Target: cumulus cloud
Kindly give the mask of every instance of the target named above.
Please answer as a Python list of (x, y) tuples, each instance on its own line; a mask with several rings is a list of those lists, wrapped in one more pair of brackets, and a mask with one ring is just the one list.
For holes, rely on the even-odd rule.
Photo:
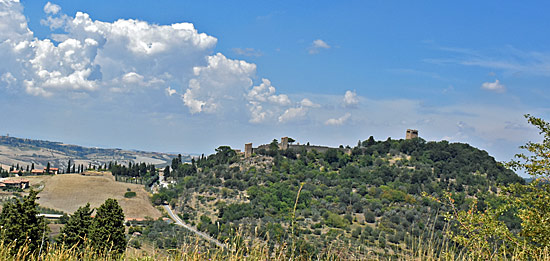
[(279, 112), (283, 108), (290, 105), (291, 101), (287, 95), (283, 94), (276, 95), (276, 89), (268, 79), (262, 79), (262, 83), (254, 87), (247, 92), (246, 98), (249, 102), (248, 106), (251, 117), (250, 118), (250, 122), (254, 123), (258, 123), (263, 122), (269, 119)]
[(348, 90), (347, 92), (346, 90), (343, 100), (344, 106), (354, 106), (358, 104), (359, 102), (358, 96), (357, 95), (355, 91), (352, 91)]
[(293, 107), (286, 109), (282, 115), (278, 117), (278, 121), (281, 123), (289, 122), (291, 121), (303, 119), (307, 114), (310, 109), (314, 108), (318, 108), (322, 107), (318, 104), (317, 104), (306, 98), (305, 98), (300, 101), (296, 107)]
[(351, 112), (350, 114), (349, 112), (344, 115), (338, 118), (334, 118), (328, 119), (325, 123), (325, 125), (334, 125), (336, 126), (344, 124), (351, 116)]
[(280, 117), (279, 115), (278, 121), (282, 123), (302, 118), (306, 115), (307, 111), (307, 108), (305, 107), (295, 107), (293, 108), (288, 108)]
[(52, 2), (47, 2), (45, 6), (44, 7), (44, 12), (47, 14), (57, 14), (61, 9), (62, 8), (58, 5), (50, 3)]
[(482, 89), (483, 89), (496, 92), (503, 92), (506, 90), (504, 85), (501, 84), (498, 79), (495, 79), (495, 82), (486, 82), (482, 84)]
[(223, 107), (224, 103), (234, 103), (241, 100), (240, 95), (253, 85), (252, 78), (256, 71), (256, 65), (239, 60), (234, 60), (227, 58), (219, 52), (215, 55), (207, 57), (208, 62), (206, 66), (198, 66), (193, 68), (194, 76), (189, 82), (189, 87), (183, 96), (184, 103), (189, 108), (191, 113), (196, 113), (201, 112), (212, 113)]
[(283, 105), (290, 105), (290, 100), (287, 95), (282, 94), (280, 95), (275, 95), (276, 90), (268, 79), (262, 79), (262, 83), (258, 86), (254, 86), (247, 94), (247, 99), (251, 101), (268, 102), (268, 101), (276, 104)]
[[(217, 43), (217, 39), (204, 33), (199, 33), (192, 23), (177, 23), (166, 25), (159, 25), (132, 19), (120, 19), (113, 22), (105, 22), (91, 19), (87, 13), (77, 12), (73, 17), (63, 14), (60, 6), (48, 2), (43, 8), (48, 17), (40, 22), (56, 31), (49, 38), (37, 39), (28, 27), (21, 2), (13, 0), (0, 2), (0, 90), (41, 97), (65, 96), (72, 98), (94, 98), (118, 102), (131, 94), (135, 99), (155, 97), (178, 97), (191, 114), (210, 113), (231, 113), (236, 117), (242, 114), (248, 114), (250, 122), (259, 123), (269, 120), (282, 122), (305, 115), (309, 109), (321, 107), (308, 99), (293, 104), (288, 95), (279, 93), (266, 77), (256, 84), (256, 65), (242, 60), (232, 59), (221, 53), (212, 53)], [(262, 53), (252, 48), (234, 48), (233, 52), (245, 56), (258, 56)], [(313, 42), (313, 49), (326, 49), (331, 47), (320, 39)]]
[(137, 87), (149, 87), (154, 89), (163, 90), (167, 82), (173, 82), (185, 88), (193, 74), (193, 68), (205, 64), (205, 58), (210, 54), (218, 39), (197, 31), (191, 23), (180, 23), (169, 25), (152, 25), (142, 21), (121, 19), (111, 23), (92, 20), (87, 14), (79, 12), (73, 18), (60, 13), (61, 7), (47, 2), (43, 10), (50, 16), (42, 22), (53, 28), (63, 28), (64, 32), (53, 37), (60, 43), (55, 44), (49, 39), (37, 39), (29, 29), (22, 11), (22, 5), (17, 1), (4, 1), (0, 5), (0, 75), (10, 75), (16, 79), (9, 82), (17, 84), (18, 89), (32, 95), (43, 96), (63, 95), (67, 93), (113, 92), (124, 92), (135, 91)]
[(300, 103), (300, 104), (302, 107), (319, 108), (320, 106), (320, 105), (313, 102), (307, 98), (304, 98)]
[(320, 39), (316, 39), (318, 40), (314, 40), (309, 48), (309, 54), (316, 54), (320, 52), (320, 50), (325, 49), (329, 49), (332, 47), (329, 45), (324, 41)]

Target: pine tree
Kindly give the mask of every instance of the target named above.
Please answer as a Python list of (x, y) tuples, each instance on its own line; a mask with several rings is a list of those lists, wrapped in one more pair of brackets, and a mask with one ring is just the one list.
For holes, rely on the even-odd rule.
[(36, 201), (37, 191), (31, 190), (27, 196), (23, 197), (23, 201), (18, 199), (13, 202), (8, 202), (4, 204), (2, 211), (0, 214), (0, 235), (5, 244), (14, 243), (13, 251), (18, 251), (19, 248), (27, 244), (29, 253), (38, 250), (45, 240), (47, 243), (49, 230), (43, 217), (37, 216), (39, 214)]
[(90, 239), (96, 249), (100, 251), (110, 251), (115, 254), (121, 254), (125, 251), (127, 243), (124, 232), (124, 214), (122, 209), (115, 199), (107, 199), (97, 210), (96, 215), (94, 219), (90, 237)]
[(81, 207), (71, 215), (66, 224), (60, 231), (60, 235), (58, 239), (60, 243), (64, 243), (67, 247), (71, 247), (75, 246), (80, 249), (84, 249), (89, 241), (90, 231), (92, 227), (93, 221), (91, 215), (93, 211), (90, 209), (90, 205), (89, 203), (82, 207)]

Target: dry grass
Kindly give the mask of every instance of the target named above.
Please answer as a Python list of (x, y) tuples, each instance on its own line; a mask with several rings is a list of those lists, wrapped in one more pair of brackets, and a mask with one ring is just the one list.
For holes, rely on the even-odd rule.
[[(41, 198), (37, 201), (41, 206), (59, 210), (70, 214), (77, 210), (80, 206), (90, 203), (91, 207), (99, 207), (106, 199), (111, 198), (116, 199), (122, 207), (126, 218), (142, 218), (146, 217), (157, 218), (161, 216), (160, 212), (151, 205), (148, 194), (144, 189), (143, 185), (115, 182), (113, 177), (109, 173), (90, 176), (86, 176), (78, 174), (67, 174), (51, 176), (44, 176), (28, 177), (32, 187), (36, 184), (43, 184), (45, 188), (37, 195)], [(135, 198), (124, 198), (124, 194), (127, 190), (129, 188), (137, 194)]]

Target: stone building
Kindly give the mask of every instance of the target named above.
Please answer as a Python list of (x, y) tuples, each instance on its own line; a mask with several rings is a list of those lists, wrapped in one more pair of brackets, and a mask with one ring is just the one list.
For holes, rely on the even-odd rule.
[(252, 148), (252, 143), (247, 143), (246, 145), (245, 143), (244, 155), (245, 153), (245, 158), (247, 158), (251, 156), (252, 154), (253, 149)]
[(282, 137), (281, 139), (280, 148), (281, 150), (285, 150), (288, 149), (288, 142), (289, 138), (287, 137)]
[(412, 129), (407, 129), (406, 134), (406, 138), (407, 140), (415, 138), (418, 138), (418, 130)]

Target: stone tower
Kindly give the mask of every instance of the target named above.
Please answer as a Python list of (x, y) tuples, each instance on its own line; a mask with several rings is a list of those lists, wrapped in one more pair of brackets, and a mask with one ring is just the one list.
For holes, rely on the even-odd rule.
[(407, 140), (415, 138), (418, 138), (418, 130), (411, 129), (407, 129), (406, 134), (406, 138)]
[(281, 150), (285, 150), (288, 149), (288, 137), (282, 137), (281, 139), (280, 148)]
[(247, 158), (251, 156), (252, 154), (252, 143), (248, 143), (244, 145), (246, 146), (245, 147), (244, 152), (245, 158)]

